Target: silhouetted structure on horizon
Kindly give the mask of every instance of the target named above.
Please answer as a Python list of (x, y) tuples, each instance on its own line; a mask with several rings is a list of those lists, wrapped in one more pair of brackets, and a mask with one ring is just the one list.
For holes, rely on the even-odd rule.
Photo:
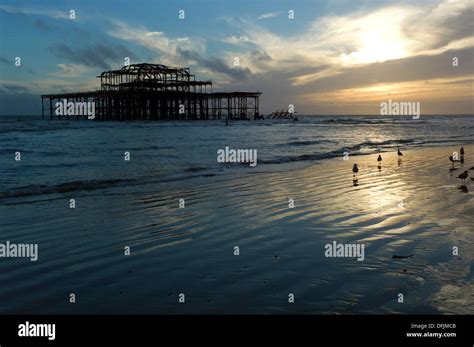
[(230, 119), (259, 119), (259, 102), (260, 92), (212, 92), (212, 81), (196, 81), (195, 75), (191, 74), (189, 68), (169, 67), (164, 65), (143, 63), (125, 66), (118, 70), (104, 72), (99, 76), (101, 84), (100, 90), (87, 92), (53, 94), (41, 95), (42, 101), (42, 111), (43, 119), (48, 112), (50, 119), (85, 119), (87, 115), (57, 115), (55, 111), (56, 102), (66, 100), (70, 102), (95, 102), (95, 120), (178, 120), (219, 119), (223, 117)]

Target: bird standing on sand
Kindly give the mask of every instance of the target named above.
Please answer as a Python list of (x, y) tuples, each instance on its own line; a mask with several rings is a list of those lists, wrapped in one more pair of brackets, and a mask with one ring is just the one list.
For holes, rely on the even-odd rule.
[(401, 149), (398, 149), (397, 154), (399, 157), (404, 155), (403, 154), (400, 150)]
[(359, 170), (358, 168), (358, 164), (354, 164), (353, 166), (352, 173), (353, 171), (353, 176), (357, 176)]
[(381, 162), (382, 160), (382, 158), (380, 154), (377, 159), (378, 162)]
[(465, 155), (464, 147), (461, 147), (460, 150), (460, 163), (463, 164), (464, 164), (464, 153)]
[(464, 186), (465, 185), (465, 181), (468, 177), (468, 171), (463, 171), (465, 172), (459, 175), (458, 174), (458, 179), (459, 177), (462, 181), (462, 183), (460, 183)]

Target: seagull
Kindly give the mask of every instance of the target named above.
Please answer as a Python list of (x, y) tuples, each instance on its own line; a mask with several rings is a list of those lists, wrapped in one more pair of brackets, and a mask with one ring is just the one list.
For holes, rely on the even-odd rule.
[(459, 175), (458, 174), (458, 178), (462, 180), (462, 184), (463, 186), (465, 185), (465, 181), (468, 177), (468, 171), (463, 171), (465, 172)]
[(359, 169), (357, 164), (354, 164), (353, 169), (352, 167), (353, 176), (357, 176)]
[(460, 154), (463, 155), (465, 154), (464, 149), (462, 146), (460, 149)]
[(381, 162), (382, 160), (382, 158), (380, 154), (377, 159), (378, 162)]
[(397, 153), (398, 155), (399, 156), (403, 156), (403, 154), (400, 150), (399, 148)]

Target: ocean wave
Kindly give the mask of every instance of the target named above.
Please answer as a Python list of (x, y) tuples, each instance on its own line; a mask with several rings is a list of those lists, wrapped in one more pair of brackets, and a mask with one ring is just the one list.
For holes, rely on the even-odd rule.
[(352, 146), (348, 148), (351, 149), (361, 149), (364, 147), (368, 147), (370, 148), (382, 146), (399, 145), (404, 145), (413, 143), (417, 140), (413, 139), (394, 139), (396, 140), (374, 141), (366, 141)]
[(198, 167), (192, 167), (184, 169), (184, 172), (197, 172), (206, 170), (208, 168), (202, 167), (196, 166)]
[(66, 193), (78, 191), (89, 191), (101, 189), (105, 189), (111, 187), (124, 184), (133, 181), (129, 179), (108, 179), (106, 180), (93, 180), (73, 181), (55, 185), (33, 185), (20, 187), (11, 191), (0, 192), (0, 200), (8, 198), (23, 197), (51, 194)]
[[(343, 147), (329, 152), (321, 153), (305, 154), (294, 156), (281, 157), (267, 160), (263, 159), (259, 159), (259, 163), (268, 164), (278, 164), (295, 162), (302, 161), (312, 161), (335, 158), (336, 157), (343, 156), (345, 152), (349, 152), (351, 156), (355, 156), (360, 155), (374, 153), (376, 148), (377, 150), (381, 147), (394, 147), (394, 148), (398, 145), (403, 145), (416, 143), (414, 139), (405, 139), (403, 140), (389, 140), (377, 142), (375, 141), (367, 141), (347, 147)], [(374, 150), (372, 152), (364, 153), (359, 152), (365, 148)]]
[(156, 176), (142, 176), (138, 178), (130, 179), (116, 179), (94, 180), (82, 180), (67, 182), (56, 185), (32, 185), (19, 187), (12, 190), (0, 192), (0, 201), (8, 199), (40, 196), (47, 195), (68, 193), (82, 191), (92, 191), (127, 186), (136, 186), (184, 181), (196, 178), (205, 177), (212, 177), (217, 175), (217, 173), (202, 173), (183, 175), (164, 176), (160, 177)]
[(337, 151), (324, 153), (310, 154), (306, 154), (295, 156), (280, 157), (278, 158), (266, 160), (267, 159), (259, 159), (258, 163), (267, 164), (279, 164), (295, 162), (302, 161), (315, 161), (325, 159), (329, 159), (337, 157), (342, 156), (344, 151), (339, 150)]
[[(143, 145), (144, 146), (140, 146), (132, 147), (134, 146), (120, 148), (120, 151), (140, 151), (159, 150), (172, 150), (176, 149), (176, 147), (170, 146), (150, 145), (149, 146)], [(105, 145), (108, 143), (104, 142), (104, 146)]]
[(325, 143), (336, 143), (335, 141), (327, 140), (308, 140), (306, 141), (295, 141), (286, 143), (285, 145), (294, 146), (300, 146), (313, 145)]
[[(386, 124), (391, 124), (395, 123), (399, 124), (408, 123), (412, 124), (413, 122), (412, 118), (407, 116), (407, 118), (374, 119), (360, 118), (334, 118), (321, 120), (320, 123), (325, 124), (340, 124), (357, 125), (361, 125), (365, 124), (369, 125)], [(425, 123), (426, 121), (418, 119), (416, 123)]]
[(205, 173), (201, 174), (180, 176), (175, 176), (162, 179), (160, 181), (156, 181), (156, 183), (168, 183), (175, 182), (184, 181), (196, 178), (207, 177), (213, 177), (217, 175), (216, 173)]

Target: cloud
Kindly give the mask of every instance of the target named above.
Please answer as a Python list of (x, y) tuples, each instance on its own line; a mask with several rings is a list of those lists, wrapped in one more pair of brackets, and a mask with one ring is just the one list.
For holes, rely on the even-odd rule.
[(62, 11), (47, 9), (24, 8), (11, 6), (7, 5), (0, 5), (0, 11), (4, 11), (4, 12), (12, 14), (29, 15), (44, 16), (49, 17), (55, 19), (69, 19), (69, 11)]
[(59, 69), (61, 70), (53, 74), (58, 76), (65, 77), (78, 77), (83, 75), (86, 74), (92, 70), (93, 69), (89, 67), (84, 65), (78, 64), (58, 64)]
[[(408, 58), (354, 67), (345, 69), (336, 74), (325, 76), (314, 81), (302, 84), (295, 83), (298, 86), (304, 86), (306, 90), (310, 90), (314, 92), (334, 91), (351, 88), (351, 89), (370, 86), (376, 84), (387, 84), (418, 81), (426, 81), (438, 79), (453, 78), (462, 78), (474, 74), (474, 47), (458, 50), (445, 52), (439, 55), (425, 55), (415, 56)], [(458, 57), (461, 63), (456, 68), (452, 64), (452, 56)]]
[(223, 41), (223, 42), (235, 45), (239, 45), (247, 43), (249, 41), (248, 37), (244, 36), (229, 36), (231, 37), (227, 37), (221, 41)]
[[(342, 15), (333, 15), (317, 18), (302, 32), (290, 35), (277, 34), (250, 21), (243, 19), (227, 20), (253, 48), (264, 52), (273, 59), (265, 65), (266, 71), (277, 70), (298, 70), (302, 67), (312, 67), (318, 71), (299, 76), (294, 81), (300, 84), (309, 83), (328, 76), (337, 74), (349, 67), (408, 58), (416, 55), (439, 54), (451, 49), (458, 49), (472, 46), (474, 42), (472, 37), (473, 25), (469, 21), (473, 16), (473, 2), (455, 2), (443, 1), (433, 5), (403, 5), (389, 6)], [(252, 71), (259, 68), (261, 73), (263, 66), (253, 66), (255, 58), (249, 50), (245, 55)], [(318, 68), (325, 66), (324, 71)]]
[[(165, 64), (186, 66), (194, 65), (199, 73), (204, 73), (212, 78), (216, 86), (232, 83), (233, 90), (263, 90), (262, 104), (275, 105), (300, 102), (300, 107), (315, 107), (315, 99), (322, 101), (318, 94), (333, 97), (339, 92), (344, 96), (358, 88), (366, 93), (385, 84), (392, 84), (421, 90), (427, 93), (428, 88), (420, 88), (422, 81), (433, 80), (456, 83), (458, 76), (473, 74), (466, 67), (473, 52), (467, 48), (473, 47), (472, 25), (468, 22), (473, 10), (472, 3), (467, 2), (452, 4), (446, 0), (435, 3), (425, 3), (413, 5), (399, 4), (366, 9), (347, 14), (319, 17), (295, 34), (276, 33), (260, 25), (258, 21), (232, 17), (222, 18), (236, 34), (218, 40), (236, 47), (229, 50), (220, 49), (218, 57), (208, 56), (206, 42), (203, 38), (188, 37), (182, 40), (171, 37), (162, 31), (153, 31), (143, 27), (133, 27), (121, 22), (115, 22), (108, 34), (113, 37), (137, 43), (157, 53), (159, 61)], [(450, 64), (452, 54), (458, 54), (465, 67), (455, 70)], [(259, 19), (272, 18), (280, 13), (273, 12), (261, 15)], [(240, 58), (240, 68), (233, 68), (232, 63), (235, 56)]]
[[(108, 31), (109, 35), (115, 38), (133, 42), (156, 52), (159, 56), (159, 62), (166, 65), (175, 66), (188, 66), (192, 64), (197, 65), (202, 71), (206, 71), (211, 77), (216, 75), (225, 76), (231, 79), (240, 80), (246, 79), (252, 72), (248, 67), (241, 68), (232, 66), (235, 55), (226, 59), (215, 57), (205, 57), (206, 53), (206, 45), (204, 39), (193, 37), (171, 37), (160, 31), (150, 31), (143, 27), (132, 27), (122, 22), (112, 21), (113, 29)], [(236, 40), (246, 40), (242, 38), (236, 38)], [(226, 64), (227, 61), (232, 64)]]
[(411, 16), (407, 16), (401, 26), (401, 31), (406, 38), (415, 41), (422, 49), (436, 49), (447, 45), (452, 42), (473, 36), (474, 28), (474, 7), (472, 1), (443, 1), (429, 8), (418, 8)]
[(25, 93), (35, 95), (39, 95), (43, 94), (68, 92), (87, 91), (95, 90), (98, 85), (97, 77), (89, 77), (78, 80), (45, 79), (37, 80), (29, 82), (12, 81), (4, 80), (0, 80), (0, 94), (10, 94)]
[(7, 94), (11, 94), (22, 93), (30, 91), (34, 85), (35, 84), (23, 82), (10, 81), (6, 81), (0, 80), (0, 89), (1, 93)]
[(253, 61), (257, 63), (265, 63), (273, 61), (272, 57), (268, 55), (265, 51), (259, 50), (253, 50), (250, 52), (250, 56), (251, 56)]
[(276, 17), (280, 14), (281, 14), (281, 11), (275, 11), (277, 12), (272, 12), (263, 14), (258, 17), (257, 20), (259, 20), (271, 18)]
[(41, 94), (86, 91), (94, 90), (97, 85), (97, 78), (91, 78), (78, 81), (65, 81), (57, 79), (45, 79), (28, 82), (0, 80), (0, 115), (36, 115), (41, 113)]
[(235, 67), (231, 67), (226, 64), (221, 59), (217, 58), (205, 58), (198, 54), (197, 52), (188, 50), (183, 50), (179, 49), (177, 53), (178, 53), (181, 58), (185, 60), (196, 64), (214, 73), (221, 74), (236, 80), (245, 80), (251, 75), (251, 71), (247, 68)]
[(199, 38), (179, 37), (174, 38), (167, 36), (164, 32), (158, 31), (151, 31), (143, 27), (137, 27), (131, 26), (123, 22), (115, 20), (109, 20), (111, 29), (107, 30), (107, 34), (112, 37), (118, 39), (131, 42), (139, 45), (158, 54), (160, 63), (167, 65), (175, 66), (180, 63), (178, 50), (193, 51), (203, 54), (206, 50), (206, 46), (204, 40)]
[(125, 46), (118, 44), (112, 44), (96, 43), (84, 48), (74, 48), (62, 43), (56, 44), (50, 47), (52, 54), (59, 58), (67, 60), (71, 62), (93, 68), (100, 68), (104, 70), (108, 70), (112, 68), (118, 68), (123, 66), (124, 60), (126, 57), (133, 58), (134, 54)]

